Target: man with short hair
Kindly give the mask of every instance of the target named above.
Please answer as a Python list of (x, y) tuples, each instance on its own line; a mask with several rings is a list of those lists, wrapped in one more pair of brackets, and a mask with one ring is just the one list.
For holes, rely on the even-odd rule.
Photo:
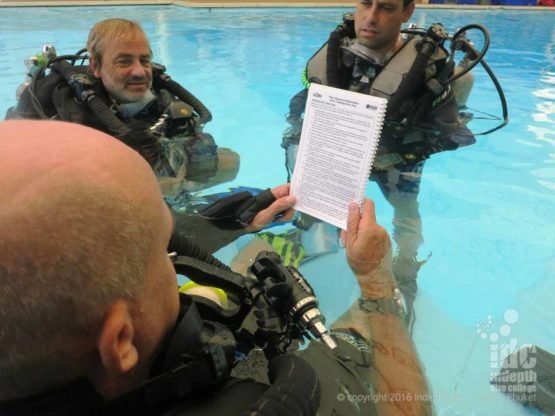
[[(189, 397), (187, 402), (160, 401), (157, 410), (136, 405), (154, 397), (133, 393), (158, 374), (153, 369), (178, 334), (185, 335), (175, 326), (181, 318), (174, 267), (167, 253), (173, 223), (151, 169), (141, 157), (120, 142), (96, 130), (74, 124), (49, 121), (8, 121), (0, 124), (3, 151), (0, 155), (0, 182), (5, 198), (0, 200), (0, 313), (0, 411), (1, 415), (126, 414), (134, 410), (150, 414), (163, 414), (171, 403), (173, 414), (241, 414), (261, 395), (264, 409), (279, 404), (271, 399), (277, 395), (283, 403), (297, 391), (273, 390), (273, 397), (263, 395), (268, 387), (238, 380), (214, 386), (212, 393)], [(424, 375), (403, 325), (398, 306), (381, 302), (395, 297), (395, 284), (391, 274), (390, 241), (384, 229), (376, 224), (373, 203), (367, 199), (361, 216), (358, 205), (350, 205), (348, 231), (343, 235), (347, 259), (359, 283), (363, 297), (334, 324), (333, 332), (339, 350), (313, 353), (319, 342), (302, 354), (308, 362), (295, 358), (309, 373), (327, 364), (334, 371), (319, 373), (320, 382), (301, 399), (320, 406), (320, 414), (349, 415), (359, 414), (402, 415), (426, 415), (431, 413)], [(294, 204), (293, 196), (284, 196), (256, 216), (253, 223), (259, 226)], [(180, 386), (188, 387), (204, 374), (200, 371), (190, 373), (189, 383)], [(186, 333), (196, 332), (195, 326), (186, 326)], [(165, 387), (154, 390), (164, 398)], [(367, 392), (359, 397), (355, 392)]]
[(384, 56), (389, 53), (393, 53), (401, 47), (402, 42), (399, 37), (402, 24), (408, 22), (414, 12), (415, 6), (414, 0), (403, 0), (399, 1), (383, 0), (374, 1), (366, 0), (361, 0), (356, 4), (355, 21), (355, 33), (357, 41), (362, 45), (380, 55)]
[(152, 53), (149, 42), (143, 30), (134, 22), (118, 19), (109, 19), (98, 23), (90, 31), (87, 43), (87, 49), (90, 55), (89, 60), (90, 70), (94, 77), (101, 80), (104, 87), (115, 101), (120, 104), (139, 103), (144, 100), (151, 102), (154, 98), (151, 90), (152, 84)]
[(212, 136), (203, 131), (204, 124), (211, 120), (211, 114), (200, 101), (165, 73), (165, 68), (152, 62), (152, 54), (149, 39), (138, 22), (120, 18), (101, 20), (90, 30), (86, 46), (89, 56), (89, 65), (82, 67), (63, 61), (50, 64), (51, 74), (37, 79), (35, 89), (28, 87), (23, 93), (16, 108), (8, 110), (7, 119), (30, 119), (43, 118), (67, 121), (95, 128), (117, 138), (141, 154), (153, 168), (166, 201), (173, 211), (180, 214), (176, 219), (178, 230), (187, 227), (205, 247), (213, 253), (245, 230), (224, 231), (220, 225), (198, 217), (191, 194), (233, 180), (237, 175), (240, 164), (240, 156), (230, 149), (217, 146)]
[[(423, 241), (421, 220), (417, 198), (425, 160), (434, 153), (474, 143), (473, 135), (462, 123), (459, 116), (457, 103), (452, 84), (436, 94), (429, 90), (428, 85), (438, 85), (452, 73), (444, 73), (447, 53), (437, 43), (424, 61), (426, 65), (417, 73), (413, 65), (422, 50), (419, 37), (402, 37), (401, 25), (409, 21), (415, 9), (415, 0), (358, 0), (354, 17), (350, 16), (330, 35), (329, 41), (311, 57), (307, 65), (306, 81), (318, 83), (365, 94), (375, 95), (388, 99), (387, 113), (370, 179), (377, 183), (382, 193), (394, 209), (393, 234), (397, 249), (394, 265), (394, 272), (411, 307), (416, 293), (416, 276), (424, 261), (417, 260), (418, 249)], [(303, 114), (308, 90), (304, 89), (292, 98), (287, 119), (292, 126), (286, 130), (282, 144), (286, 151), (286, 161), (289, 176), (293, 172), (301, 131)], [(315, 226), (313, 218), (306, 216), (296, 223), (301, 230), (310, 230), (301, 233), (301, 241), (305, 247), (324, 247), (315, 252), (307, 251), (306, 256), (322, 254), (326, 250), (332, 251), (336, 246), (327, 247), (320, 242), (332, 240), (336, 230), (322, 224)], [(459, 94), (467, 97), (471, 85), (466, 84), (466, 94)]]
[(203, 132), (203, 125), (211, 120), (211, 115), (207, 108), (193, 95), (166, 75), (164, 67), (152, 63), (152, 53), (149, 41), (139, 23), (126, 19), (114, 18), (97, 22), (89, 33), (87, 44), (89, 67), (78, 67), (65, 62), (53, 62), (50, 66), (51, 74), (36, 80), (35, 90), (25, 89), (16, 107), (8, 110), (7, 119), (32, 118), (43, 118), (74, 122), (98, 129), (118, 138), (140, 153), (151, 165), (159, 179), (165, 195), (170, 199), (178, 199), (180, 191), (191, 192), (234, 179), (239, 168), (239, 155), (226, 148), (218, 148), (211, 135)]

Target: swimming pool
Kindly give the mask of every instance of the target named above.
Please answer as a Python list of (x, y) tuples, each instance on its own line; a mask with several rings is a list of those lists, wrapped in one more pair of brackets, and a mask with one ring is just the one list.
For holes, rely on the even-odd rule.
[[(492, 355), (506, 344), (534, 344), (555, 352), (555, 331), (549, 324), (552, 295), (555, 291), (555, 227), (553, 223), (555, 208), (555, 25), (553, 12), (450, 10), (421, 9), (416, 11), (413, 21), (424, 27), (442, 21), (450, 32), (467, 23), (482, 23), (492, 32), (492, 42), (486, 58), (504, 87), (512, 120), (506, 128), (480, 139), (472, 147), (436, 155), (426, 164), (420, 199), (426, 243), (420, 252), (425, 256), (430, 250), (433, 255), (419, 273), (419, 293), (416, 304), (417, 316), (414, 338), (428, 374), (440, 415), (523, 415), (531, 412), (489, 389), (488, 379), (499, 358)], [(142, 23), (151, 38), (155, 59), (167, 65), (169, 73), (198, 96), (211, 110), (215, 119), (206, 128), (221, 146), (230, 147), (241, 154), (241, 169), (235, 181), (209, 191), (219, 191), (235, 185), (266, 187), (283, 182), (286, 176), (280, 144), (289, 97), (302, 88), (299, 77), (306, 61), (323, 42), (348, 9), (194, 9), (152, 6), (129, 9), (121, 7), (0, 9), (0, 67), (3, 81), (0, 86), (0, 114), (14, 102), (14, 92), (24, 76), (23, 59), (39, 51), (43, 43), (53, 43), (60, 53), (72, 53), (83, 47), (91, 24), (106, 17), (131, 15)], [(334, 318), (358, 295), (340, 253), (307, 263), (302, 270), (314, 285), (328, 319)], [(476, 71), (477, 81), (468, 106), (489, 113), (500, 114), (493, 88), (482, 72)], [(392, 213), (374, 184), (368, 185), (367, 194), (376, 200), (378, 219), (389, 228)], [(235, 244), (219, 252), (221, 258), (228, 261), (238, 249)]]

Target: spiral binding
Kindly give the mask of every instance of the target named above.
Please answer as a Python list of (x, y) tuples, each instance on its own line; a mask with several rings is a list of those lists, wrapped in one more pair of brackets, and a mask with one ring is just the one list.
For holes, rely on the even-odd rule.
[(363, 202), (366, 187), (379, 145), (379, 142), (384, 123), (387, 107), (387, 99), (373, 96), (368, 96), (372, 104), (376, 104), (377, 108), (376, 125), (372, 132), (372, 136), (370, 142), (370, 147), (364, 172), (366, 180), (361, 180), (357, 195), (358, 197), (357, 203), (361, 206)]

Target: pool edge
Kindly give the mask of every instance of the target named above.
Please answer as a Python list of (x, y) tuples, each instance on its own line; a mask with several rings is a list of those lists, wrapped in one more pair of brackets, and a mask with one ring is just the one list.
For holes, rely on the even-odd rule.
[[(324, 8), (353, 7), (354, 0), (331, 2), (326, 3), (310, 1), (292, 2), (277, 2), (241, 1), (232, 3), (219, 1), (199, 1), (171, 0), (120, 0), (109, 1), (103, 0), (92, 0), (42, 1), (32, 0), (6, 1), (0, 0), (0, 7), (39, 7), (50, 6), (63, 7), (86, 6), (113, 6), (132, 5), (136, 6), (141, 5), (173, 5), (182, 7), (199, 8), (236, 8), (253, 7), (270, 8), (274, 7), (309, 8), (315, 7)], [(555, 13), (555, 8), (534, 6), (488, 5), (424, 4), (417, 4), (417, 8), (448, 9), (515, 10), (554, 11)]]

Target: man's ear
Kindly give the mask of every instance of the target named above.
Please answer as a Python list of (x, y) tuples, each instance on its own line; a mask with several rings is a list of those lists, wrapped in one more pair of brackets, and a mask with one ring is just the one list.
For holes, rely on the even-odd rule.
[(119, 300), (111, 305), (107, 313), (98, 338), (97, 344), (102, 364), (108, 372), (120, 374), (127, 372), (135, 367), (138, 361), (138, 352), (134, 342), (134, 328), (132, 320), (130, 316), (128, 304), (124, 300)]
[(100, 66), (96, 59), (91, 55), (89, 57), (89, 63), (90, 71), (93, 75), (96, 78), (100, 78)]
[(405, 23), (409, 21), (412, 16), (415, 9), (416, 0), (413, 0), (404, 8), (403, 13), (403, 23)]

